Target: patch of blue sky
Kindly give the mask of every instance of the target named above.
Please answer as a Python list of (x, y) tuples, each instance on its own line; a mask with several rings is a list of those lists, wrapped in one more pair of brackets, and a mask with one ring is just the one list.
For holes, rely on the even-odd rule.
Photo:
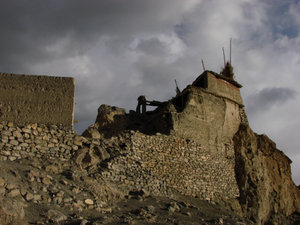
[(179, 38), (184, 41), (186, 35), (189, 31), (187, 25), (186, 25), (183, 23), (179, 24), (176, 24), (174, 28), (174, 30), (176, 34), (178, 37)]
[(276, 1), (269, 4), (268, 6), (268, 10), (267, 10), (269, 21), (274, 39), (277, 39), (278, 37), (283, 35), (288, 37), (289, 38), (294, 38), (298, 36), (299, 35), (300, 27), (294, 17), (290, 12), (290, 8), (293, 7), (296, 1), (285, 1), (279, 0), (281, 1)]

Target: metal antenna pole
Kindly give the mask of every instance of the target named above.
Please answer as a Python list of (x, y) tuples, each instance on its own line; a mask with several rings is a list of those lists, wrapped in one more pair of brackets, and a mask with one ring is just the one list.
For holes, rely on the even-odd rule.
[(232, 42), (232, 38), (230, 38), (230, 66), (231, 64), (231, 56)]
[(203, 59), (201, 60), (202, 62), (203, 69), (205, 72), (205, 68)]
[(224, 64), (224, 68), (226, 66), (226, 62), (224, 61), (226, 61), (225, 58), (225, 54), (224, 47), (222, 47), (223, 54)]

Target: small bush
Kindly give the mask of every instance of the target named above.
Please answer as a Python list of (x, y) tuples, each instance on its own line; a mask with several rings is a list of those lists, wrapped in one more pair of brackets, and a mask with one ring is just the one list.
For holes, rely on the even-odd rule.
[(233, 68), (229, 62), (228, 61), (223, 69), (222, 68), (221, 74), (231, 79), (233, 79), (234, 75)]

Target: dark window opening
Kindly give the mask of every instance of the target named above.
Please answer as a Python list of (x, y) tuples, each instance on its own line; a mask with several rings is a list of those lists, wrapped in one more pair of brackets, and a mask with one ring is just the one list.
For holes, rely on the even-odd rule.
[(188, 98), (188, 94), (190, 93), (186, 93), (182, 94), (178, 96), (175, 97), (172, 101), (172, 103), (175, 107), (177, 111), (178, 112), (182, 112), (186, 105)]
[(194, 81), (192, 85), (196, 87), (205, 88), (207, 88), (208, 85), (207, 82), (208, 84), (207, 79), (207, 75), (203, 76), (204, 75), (200, 76)]

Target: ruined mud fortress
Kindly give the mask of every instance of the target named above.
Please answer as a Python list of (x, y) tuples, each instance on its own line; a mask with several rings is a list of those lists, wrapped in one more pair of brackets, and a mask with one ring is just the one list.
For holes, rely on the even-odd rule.
[(126, 113), (124, 109), (103, 105), (99, 107), (95, 124), (91, 125), (82, 135), (77, 135), (73, 130), (74, 79), (70, 78), (24, 76), (8, 74), (1, 74), (0, 95), (1, 125), (0, 159), (13, 161), (24, 158), (36, 158), (54, 160), (73, 160), (77, 166), (101, 177), (102, 181), (125, 193), (131, 190), (143, 190), (155, 195), (171, 196), (178, 193), (213, 202), (227, 202), (235, 210), (259, 224), (263, 224), (276, 214), (287, 216), (300, 211), (300, 192), (291, 179), (290, 159), (277, 149), (275, 144), (267, 136), (255, 134), (249, 127), (240, 92), (241, 85), (226, 76), (210, 71), (205, 71), (191, 84), (169, 101), (163, 102), (153, 111), (140, 114), (133, 111)]

